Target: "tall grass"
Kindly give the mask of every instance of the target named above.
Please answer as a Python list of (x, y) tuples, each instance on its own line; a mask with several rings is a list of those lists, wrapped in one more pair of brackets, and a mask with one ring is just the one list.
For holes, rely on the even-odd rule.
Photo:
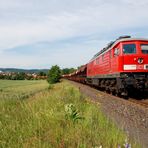
[[(81, 94), (78, 89), (72, 86), (66, 82), (62, 82), (53, 86), (45, 91), (37, 94), (27, 99), (21, 99), (17, 98), (13, 99), (4, 99), (0, 103), (0, 147), (4, 148), (7, 147), (22, 147), (39, 148), (43, 147), (51, 148), (56, 147), (69, 148), (81, 147), (79, 148), (101, 147), (110, 148), (118, 147), (119, 145), (123, 147), (123, 145), (127, 136), (105, 117), (101, 112), (98, 105), (93, 104), (88, 101), (86, 97)], [(140, 147), (132, 142), (128, 141), (134, 147)]]

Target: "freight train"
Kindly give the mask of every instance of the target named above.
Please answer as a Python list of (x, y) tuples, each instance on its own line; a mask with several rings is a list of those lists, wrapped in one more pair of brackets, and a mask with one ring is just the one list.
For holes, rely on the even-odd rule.
[(67, 75), (63, 75), (64, 78), (86, 84), (92, 85), (108, 92), (109, 93), (115, 94), (123, 96), (128, 96), (128, 93), (132, 91), (138, 91), (142, 92), (148, 89), (148, 39), (138, 38), (132, 38), (129, 36), (122, 36), (117, 39), (116, 40), (111, 42), (104, 48), (96, 54), (94, 56), (88, 63), (84, 65), (76, 71), (73, 73)]

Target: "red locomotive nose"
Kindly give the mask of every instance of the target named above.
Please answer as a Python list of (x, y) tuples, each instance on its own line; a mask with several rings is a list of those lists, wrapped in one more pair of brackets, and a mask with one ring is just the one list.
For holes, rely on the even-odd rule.
[(138, 58), (138, 63), (141, 64), (143, 63), (144, 59), (142, 58)]

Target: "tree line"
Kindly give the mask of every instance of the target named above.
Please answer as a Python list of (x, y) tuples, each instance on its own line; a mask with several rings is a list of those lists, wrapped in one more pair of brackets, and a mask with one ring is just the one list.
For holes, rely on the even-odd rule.
[(32, 80), (43, 79), (47, 78), (47, 74), (43, 72), (41, 72), (37, 74), (30, 74), (22, 72), (14, 72), (12, 73), (0, 73), (0, 79), (13, 80)]
[(48, 82), (52, 84), (58, 82), (62, 75), (68, 74), (73, 72), (77, 69), (72, 68), (68, 68), (60, 69), (61, 68), (57, 65), (55, 65), (50, 68), (52, 69), (49, 69), (48, 73), (46, 73), (42, 71), (39, 71), (41, 72), (35, 74), (31, 74), (23, 72), (18, 72), (4, 73), (0, 73), (0, 79), (15, 80), (32, 80), (47, 79)]

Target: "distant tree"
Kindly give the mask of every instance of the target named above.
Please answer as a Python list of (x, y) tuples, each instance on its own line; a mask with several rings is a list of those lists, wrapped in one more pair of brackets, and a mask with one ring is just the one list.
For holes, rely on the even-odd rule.
[(0, 75), (0, 79), (5, 79), (5, 76), (4, 75)]
[(5, 79), (14, 80), (25, 80), (26, 74), (23, 72), (19, 72), (21, 73), (18, 72), (16, 73), (11, 73), (10, 75), (6, 75), (5, 78)]
[(17, 75), (11, 75), (11, 80), (17, 80)]
[(4, 79), (11, 80), (11, 76), (9, 75), (5, 75)]
[(77, 69), (80, 69), (83, 65), (79, 66), (78, 65)]
[(61, 77), (61, 71), (59, 66), (55, 65), (54, 67), (53, 65), (49, 71), (47, 80), (49, 82), (47, 83), (53, 84), (59, 82)]
[(69, 71), (69, 73), (71, 73), (77, 70), (74, 68), (70, 68)]
[(69, 73), (69, 69), (67, 68), (65, 68), (61, 70), (62, 76), (64, 74), (68, 74)]
[(26, 75), (25, 78), (27, 80), (32, 80), (34, 78), (30, 75)]
[(0, 75), (0, 79), (14, 80), (25, 80), (26, 78), (26, 74), (23, 72), (15, 72), (8, 74), (4, 75)]
[(77, 69), (71, 68), (66, 68), (62, 69), (62, 75), (67, 74), (69, 74), (75, 71)]
[(25, 73), (23, 72), (19, 72), (21, 73), (17, 73), (16, 78), (16, 80), (25, 80)]
[(46, 73), (42, 71), (41, 71), (37, 74), (40, 76), (46, 76)]

